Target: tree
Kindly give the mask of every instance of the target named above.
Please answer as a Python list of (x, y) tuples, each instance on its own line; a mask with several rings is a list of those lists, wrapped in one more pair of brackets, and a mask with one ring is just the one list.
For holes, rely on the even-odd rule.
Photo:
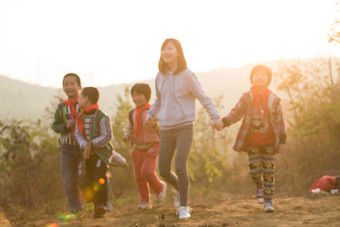
[(129, 100), (130, 95), (128, 87), (126, 87), (123, 97), (119, 95), (116, 96), (118, 102), (115, 116), (110, 119), (112, 120), (113, 142), (115, 151), (119, 153), (126, 158), (127, 162), (127, 167), (123, 168), (112, 168), (112, 177), (111, 179), (112, 191), (116, 199), (117, 198), (122, 197), (123, 193), (130, 192), (131, 190), (135, 190), (134, 180), (133, 175), (133, 171), (130, 154), (131, 149), (130, 145), (123, 142), (124, 131), (128, 124), (128, 114), (132, 107), (131, 103)]
[(279, 176), (278, 181), (286, 181), (284, 186), (296, 192), (309, 188), (309, 184), (316, 178), (336, 168), (340, 160), (340, 144), (339, 140), (340, 132), (340, 94), (338, 88), (329, 69), (329, 63), (328, 59), (322, 58), (317, 58), (306, 62), (298, 61), (282, 62), (277, 73), (273, 75), (280, 80), (278, 87), (279, 91), (283, 92), (289, 100), (285, 102), (284, 109), (288, 110), (286, 116), (288, 124), (288, 149), (287, 153), (283, 155), (283, 159), (278, 168), (283, 170)]
[(336, 17), (333, 22), (331, 26), (330, 33), (329, 31), (328, 37), (329, 35), (329, 40), (327, 40), (331, 43), (332, 42), (337, 42), (335, 43), (340, 44), (340, 15), (339, 17), (340, 11), (340, 1), (336, 0), (338, 1), (335, 1), (335, 13)]

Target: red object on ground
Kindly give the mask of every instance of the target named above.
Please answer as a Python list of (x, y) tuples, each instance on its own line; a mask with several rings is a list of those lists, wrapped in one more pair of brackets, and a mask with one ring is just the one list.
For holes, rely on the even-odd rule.
[(331, 176), (328, 176), (326, 175), (321, 178), (317, 180), (312, 184), (311, 188), (312, 190), (315, 189), (319, 188), (322, 191), (330, 192), (331, 189), (333, 189), (337, 188), (337, 179), (335, 177)]

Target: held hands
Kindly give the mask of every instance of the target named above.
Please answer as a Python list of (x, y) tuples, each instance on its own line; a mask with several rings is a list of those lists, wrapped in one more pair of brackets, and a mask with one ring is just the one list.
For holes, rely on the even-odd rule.
[(156, 119), (152, 117), (147, 117), (144, 123), (144, 125), (155, 128), (156, 126), (157, 128), (157, 119)]
[(92, 143), (90, 142), (85, 146), (84, 153), (84, 159), (89, 159), (91, 150), (92, 150)]
[(220, 120), (213, 122), (212, 125), (212, 129), (216, 129), (217, 131), (221, 131), (223, 128), (223, 122)]
[(75, 119), (70, 119), (72, 120), (68, 120), (66, 124), (66, 128), (68, 129), (72, 128), (75, 124)]

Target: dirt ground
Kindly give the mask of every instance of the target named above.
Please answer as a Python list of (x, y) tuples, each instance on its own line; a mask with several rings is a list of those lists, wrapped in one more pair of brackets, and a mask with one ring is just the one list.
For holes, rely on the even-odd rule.
[(228, 197), (210, 200), (206, 198), (202, 198), (200, 202), (194, 202), (190, 203), (193, 210), (191, 219), (179, 220), (176, 214), (176, 209), (172, 207), (170, 203), (166, 203), (161, 205), (155, 205), (151, 210), (139, 210), (135, 208), (117, 208), (107, 214), (105, 218), (99, 219), (93, 219), (91, 213), (86, 213), (83, 218), (67, 222), (59, 220), (57, 217), (44, 217), (43, 220), (37, 220), (24, 226), (34, 226), (55, 227), (59, 226), (104, 227), (108, 226), (123, 227), (152, 227), (156, 226), (177, 227), (185, 227), (190, 226), (197, 227), (232, 226), (268, 226), (266, 227), (278, 226), (340, 226), (340, 195), (309, 195), (304, 197), (276, 197), (273, 204), (276, 210), (274, 213), (264, 213), (262, 205), (258, 204), (255, 199)]

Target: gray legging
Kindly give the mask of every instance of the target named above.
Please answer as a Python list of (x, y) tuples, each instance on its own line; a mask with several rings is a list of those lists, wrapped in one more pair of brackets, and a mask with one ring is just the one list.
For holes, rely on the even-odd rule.
[[(160, 133), (159, 163), (159, 168), (160, 174), (166, 181), (172, 185), (179, 191), (180, 197), (180, 206), (187, 206), (188, 200), (189, 179), (187, 171), (187, 163), (190, 151), (193, 138), (193, 125), (190, 125), (181, 127), (167, 130), (161, 130)], [(171, 170), (171, 165), (174, 154), (177, 147), (175, 159), (175, 169), (176, 175)]]

